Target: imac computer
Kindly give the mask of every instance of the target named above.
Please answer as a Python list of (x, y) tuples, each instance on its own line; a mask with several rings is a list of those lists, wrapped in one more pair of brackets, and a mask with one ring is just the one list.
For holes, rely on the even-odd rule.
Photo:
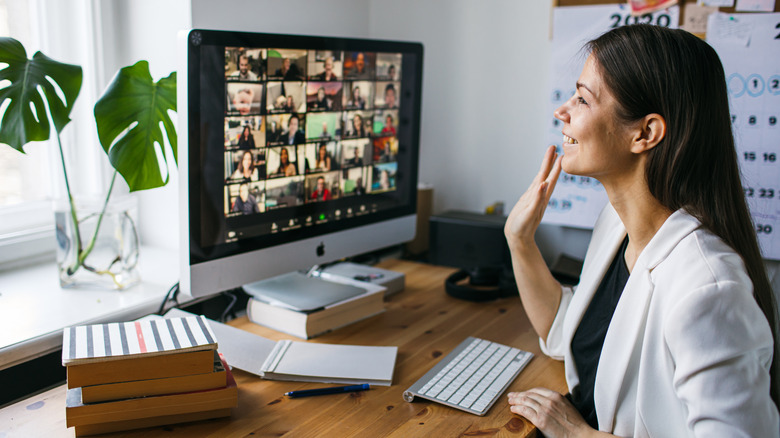
[(210, 30), (192, 30), (181, 35), (186, 51), (178, 77), (180, 199), (181, 291), (196, 298), (212, 294), (411, 240), (415, 234), (423, 48), (417, 43), (362, 39), (286, 35)]

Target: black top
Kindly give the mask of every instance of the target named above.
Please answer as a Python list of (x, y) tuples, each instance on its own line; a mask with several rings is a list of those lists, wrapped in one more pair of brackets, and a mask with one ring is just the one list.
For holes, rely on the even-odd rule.
[(594, 388), (596, 372), (606, 333), (619, 300), (630, 274), (625, 262), (625, 253), (628, 242), (628, 237), (626, 237), (617, 253), (597, 290), (582, 319), (572, 340), (571, 346), (573, 359), (579, 378), (579, 384), (572, 392), (571, 401), (591, 427), (598, 429), (598, 423), (595, 410), (594, 395)]

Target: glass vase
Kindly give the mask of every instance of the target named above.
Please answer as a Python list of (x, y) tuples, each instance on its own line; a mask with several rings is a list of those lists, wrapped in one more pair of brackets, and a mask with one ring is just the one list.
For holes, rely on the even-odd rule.
[(139, 239), (136, 227), (137, 219), (137, 199), (133, 196), (111, 198), (101, 218), (105, 198), (75, 197), (78, 230), (74, 223), (68, 199), (58, 200), (55, 205), (55, 218), (57, 249), (57, 262), (61, 287), (81, 287), (122, 290), (138, 283), (141, 279), (137, 269), (139, 254)]

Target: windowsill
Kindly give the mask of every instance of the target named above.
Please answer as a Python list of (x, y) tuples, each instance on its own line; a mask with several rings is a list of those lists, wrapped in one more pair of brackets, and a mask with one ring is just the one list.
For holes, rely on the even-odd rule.
[(62, 344), (62, 328), (76, 325), (131, 320), (157, 311), (166, 293), (178, 280), (178, 254), (174, 251), (142, 246), (139, 267), (142, 283), (123, 291), (115, 291), (80, 288), (61, 289), (59, 285), (56, 263), (52, 261), (21, 268), (0, 272), (0, 370), (10, 367), (60, 349)]

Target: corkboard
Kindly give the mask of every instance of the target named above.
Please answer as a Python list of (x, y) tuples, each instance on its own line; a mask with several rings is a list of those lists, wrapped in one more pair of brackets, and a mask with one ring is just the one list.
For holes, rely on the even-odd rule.
[[(554, 6), (581, 6), (586, 5), (609, 4), (627, 3), (625, 0), (556, 0), (554, 2)], [(721, 12), (731, 13), (738, 12), (732, 7), (730, 8), (719, 8)], [(776, 0), (774, 11), (776, 12), (780, 12), (780, 0)], [(678, 3), (681, 6), (687, 2), (694, 2), (697, 0), (679, 0)]]

